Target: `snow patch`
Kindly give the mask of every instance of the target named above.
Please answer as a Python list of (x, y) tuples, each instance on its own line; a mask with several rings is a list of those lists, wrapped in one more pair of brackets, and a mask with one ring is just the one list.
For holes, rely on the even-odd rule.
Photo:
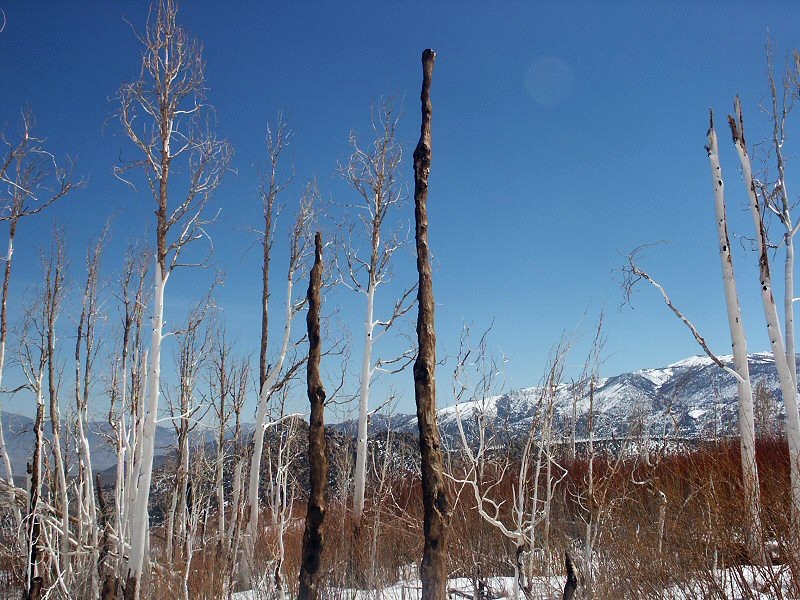
[[(667, 369), (677, 369), (696, 368), (710, 365), (715, 363), (712, 359), (705, 355), (699, 355), (686, 358), (677, 362), (667, 365)], [(719, 358), (726, 363), (732, 361), (732, 356), (720, 356)]]
[(636, 373), (651, 382), (658, 388), (672, 377), (674, 371), (673, 368), (667, 367), (662, 369), (646, 369), (639, 371)]
[(709, 412), (708, 409), (701, 409), (697, 408), (688, 412), (688, 416), (695, 420), (701, 418), (701, 417)]

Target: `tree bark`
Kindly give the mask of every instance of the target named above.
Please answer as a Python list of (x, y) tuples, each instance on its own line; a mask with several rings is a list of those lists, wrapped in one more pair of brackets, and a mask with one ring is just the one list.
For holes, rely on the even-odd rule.
[[(5, 360), (5, 354), (7, 335), (7, 302), (9, 291), (9, 284), (14, 248), (13, 244), (16, 231), (16, 221), (12, 219), (9, 228), (8, 250), (5, 260), (4, 274), (0, 299), (0, 385), (2, 381)], [(0, 455), (2, 455), (5, 469), (6, 478), (10, 486), (14, 487), (13, 471), (3, 432), (2, 413), (2, 408), (0, 405)], [(17, 528), (20, 531), (22, 523), (21, 512), (14, 502), (14, 494), (13, 489), (9, 494)]]
[(37, 383), (37, 412), (34, 426), (35, 442), (32, 461), (29, 465), (30, 483), (28, 513), (26, 520), (28, 524), (27, 529), (27, 545), (28, 557), (26, 585), (28, 591), (24, 597), (28, 599), (39, 598), (42, 582), (38, 572), (38, 566), (40, 555), (40, 546), (41, 524), (38, 514), (42, 483), (41, 474), (43, 443), (44, 404), (41, 385), (42, 381), (41, 366)]
[(428, 187), (431, 159), (431, 113), (430, 87), (436, 54), (430, 48), (422, 52), (423, 78), (421, 95), (422, 113), (421, 136), (414, 153), (416, 244), (419, 281), (418, 290), (418, 319), (417, 323), (418, 353), (413, 369), (420, 444), (422, 485), (424, 516), (424, 547), (420, 572), (423, 600), (445, 600), (447, 579), (446, 545), (451, 513), (444, 472), (436, 414), (435, 368), (436, 364), (436, 340), (434, 322), (434, 300), (432, 282), (432, 272), (428, 242), (428, 220), (427, 209)]
[(765, 564), (766, 559), (761, 534), (759, 479), (756, 460), (753, 394), (747, 358), (747, 347), (738, 296), (727, 225), (726, 207), (724, 196), (724, 182), (719, 158), (717, 138), (713, 121), (713, 113), (710, 113), (707, 150), (709, 158), (715, 199), (715, 209), (720, 258), (722, 269), (727, 312), (732, 345), (734, 368), (740, 376), (737, 385), (739, 408), (740, 449), (743, 474), (743, 490), (747, 509), (748, 527), (748, 551), (751, 558), (759, 564)]
[(315, 261), (311, 272), (307, 298), (308, 302), (307, 325), (309, 344), (309, 353), (307, 369), (307, 384), (310, 407), (310, 419), (308, 437), (308, 455), (310, 479), (310, 492), (307, 510), (302, 552), (302, 561), (299, 579), (299, 600), (317, 600), (322, 575), (321, 566), (324, 538), (322, 527), (326, 510), (325, 498), (328, 476), (328, 462), (324, 426), (324, 406), (326, 395), (320, 375), (321, 350), (320, 319), (322, 272), (322, 243), (321, 234), (317, 232), (315, 238)]
[(563, 594), (563, 600), (571, 600), (573, 597), (577, 589), (578, 583), (573, 564), (568, 552), (565, 552), (565, 568), (566, 566), (567, 577)]
[(771, 348), (779, 377), (786, 415), (786, 429), (790, 463), (791, 513), (792, 523), (798, 523), (800, 519), (800, 415), (798, 411), (797, 392), (786, 357), (786, 353), (773, 294), (768, 243), (765, 224), (760, 210), (758, 198), (753, 178), (751, 161), (746, 148), (741, 105), (737, 95), (735, 102), (735, 117), (729, 114), (728, 120), (731, 128), (734, 144), (741, 163), (744, 182), (747, 190), (759, 254), (759, 281), (764, 312)]

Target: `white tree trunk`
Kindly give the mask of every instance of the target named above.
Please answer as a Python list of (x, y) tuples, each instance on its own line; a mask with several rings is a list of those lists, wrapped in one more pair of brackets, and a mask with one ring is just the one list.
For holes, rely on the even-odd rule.
[[(10, 499), (13, 513), (18, 531), (21, 531), (22, 521), (21, 511), (14, 500), (14, 494), (13, 490), (14, 484), (13, 475), (13, 471), (4, 436), (4, 429), (2, 421), (2, 407), (0, 404), (0, 454), (2, 454), (7, 483), (11, 486)], [(5, 358), (6, 340), (2, 339), (0, 342), (0, 387), (2, 384)], [(13, 238), (9, 237), (6, 259), (6, 261), (11, 261), (13, 253)]]
[(254, 434), (254, 438), (248, 485), (247, 510), (248, 519), (244, 539), (244, 545), (242, 555), (244, 559), (240, 567), (240, 582), (253, 584), (253, 575), (250, 563), (252, 560), (258, 528), (259, 494), (259, 484), (267, 415), (272, 389), (282, 369), (288, 350), (290, 340), (293, 317), (293, 284), (294, 272), (290, 271), (287, 283), (286, 304), (284, 333), (281, 349), (276, 363), (270, 370), (260, 391)]
[(737, 97), (735, 105), (739, 125), (731, 118), (731, 124), (734, 131), (734, 142), (741, 164), (755, 230), (759, 257), (761, 297), (772, 351), (779, 378), (786, 411), (786, 428), (790, 462), (792, 509), (792, 522), (796, 524), (800, 518), (800, 415), (798, 415), (797, 392), (787, 359), (776, 306), (773, 295), (769, 261), (769, 252), (764, 223), (760, 213), (758, 200), (752, 174), (751, 162), (746, 150), (742, 130), (741, 106)]
[[(52, 441), (55, 460), (55, 464), (57, 487), (56, 492), (59, 498), (59, 507), (61, 511), (61, 523), (62, 533), (60, 537), (59, 558), (59, 567), (63, 576), (69, 578), (70, 565), (69, 546), (69, 502), (68, 498), (66, 477), (60, 438), (60, 423), (54, 423), (53, 428)], [(60, 418), (57, 412), (55, 419)]]
[[(140, 441), (143, 437), (144, 427), (144, 411), (146, 402), (147, 386), (147, 372), (145, 368), (143, 380), (140, 384), (139, 395), (136, 401), (136, 410), (132, 412), (132, 423), (129, 432), (130, 437), (127, 452), (129, 463), (126, 483), (125, 487), (127, 496), (124, 522), (125, 534), (124, 539), (129, 540), (131, 531), (141, 468), (142, 456), (142, 445)], [(145, 351), (144, 357), (140, 364), (149, 364), (149, 352)]]
[(374, 302), (376, 286), (371, 276), (369, 288), (366, 293), (367, 299), (367, 306), (365, 324), (365, 331), (359, 399), (359, 412), (354, 486), (353, 515), (356, 526), (360, 525), (364, 507), (367, 452), (369, 391), (372, 373), (372, 355), (374, 327)]
[(115, 505), (114, 528), (116, 535), (116, 556), (113, 560), (118, 569), (119, 559), (123, 556), (124, 548), (123, 525), (124, 498), (126, 493), (125, 484), (125, 476), (126, 446), (125, 442), (126, 436), (126, 430), (124, 412), (124, 408), (118, 423), (116, 443), (116, 452), (117, 458), (114, 501)]
[(786, 254), (785, 259), (784, 313), (785, 325), (785, 333), (786, 357), (788, 368), (793, 381), (793, 387), (797, 389), (797, 367), (795, 343), (794, 310), (794, 279), (793, 275), (794, 267), (794, 259), (793, 236), (791, 231), (787, 231), (785, 235)]
[(224, 450), (222, 444), (219, 444), (217, 449), (216, 472), (216, 490), (218, 509), (218, 530), (217, 528), (218, 542), (222, 548), (225, 538), (225, 516), (224, 493)]
[(86, 434), (86, 429), (88, 425), (88, 419), (87, 408), (84, 404), (79, 411), (77, 424), (79, 459), (81, 463), (81, 471), (85, 479), (84, 483), (85, 489), (85, 501), (84, 505), (86, 516), (85, 527), (87, 531), (91, 559), (89, 564), (93, 566), (90, 573), (90, 596), (99, 597), (99, 587), (98, 572), (96, 566), (99, 562), (99, 538), (97, 524), (97, 514), (90, 447)]
[(155, 285), (150, 358), (148, 367), (149, 373), (147, 384), (147, 410), (144, 421), (142, 436), (138, 442), (141, 446), (141, 468), (138, 479), (132, 518), (130, 536), (130, 556), (128, 561), (127, 578), (135, 580), (137, 594), (140, 594), (140, 585), (148, 534), (149, 519), (148, 506), (153, 463), (156, 423), (160, 390), (160, 359), (163, 337), (164, 293), (168, 275), (163, 273), (160, 265), (156, 259), (155, 270)]
[(238, 525), (241, 515), (241, 499), (243, 468), (243, 462), (241, 458), (237, 458), (234, 468), (232, 490), (232, 497), (231, 501), (232, 511), (232, 525), (228, 528), (227, 545), (227, 550), (230, 556), (237, 544), (236, 540), (239, 527)]
[(748, 549), (751, 557), (761, 564), (766, 560), (761, 535), (759, 477), (756, 460), (753, 396), (747, 357), (747, 348), (738, 296), (728, 233), (723, 176), (719, 158), (717, 138), (712, 117), (708, 133), (708, 144), (707, 148), (714, 191), (717, 231), (727, 313), (732, 346), (734, 369), (738, 374), (737, 387), (739, 403), (739, 418), (740, 444), (745, 500), (748, 522)]

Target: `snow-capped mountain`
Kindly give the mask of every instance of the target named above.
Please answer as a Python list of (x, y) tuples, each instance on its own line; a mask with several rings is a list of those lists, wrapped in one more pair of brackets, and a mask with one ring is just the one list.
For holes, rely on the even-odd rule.
[[(593, 425), (597, 437), (621, 437), (646, 431), (655, 436), (666, 434), (682, 438), (707, 438), (737, 434), (738, 420), (737, 387), (734, 378), (705, 356), (688, 358), (662, 368), (642, 370), (599, 379), (595, 383), (592, 404)], [(438, 422), (446, 442), (452, 447), (457, 446), (459, 418), (468, 433), (475, 430), (476, 417), (482, 416), (492, 431), (518, 439), (528, 433), (541, 414), (542, 405), (548, 401), (541, 388), (532, 387), (441, 408), (438, 412)], [(756, 400), (756, 426), (778, 430), (782, 424), (783, 412), (779, 383), (771, 353), (756, 353), (749, 356), (750, 371), (754, 389), (761, 387), (762, 400)], [(576, 438), (586, 437), (589, 415), (589, 388), (585, 381), (583, 385), (565, 383), (558, 386), (552, 398), (556, 435), (567, 436), (571, 432), (574, 414)], [(16, 474), (22, 476), (33, 445), (32, 419), (4, 412), (2, 419), (8, 451)], [(94, 468), (99, 471), (113, 467), (116, 459), (107, 440), (108, 424), (99, 422), (90, 424), (89, 436)], [(369, 435), (376, 436), (389, 429), (410, 434), (410, 441), (417, 432), (417, 420), (414, 414), (379, 415), (372, 415)], [(161, 463), (174, 448), (175, 436), (171, 428), (157, 427), (156, 453)], [(355, 422), (350, 421), (330, 426), (346, 435), (355, 435)], [(732, 357), (720, 357), (730, 364)]]
[[(737, 385), (735, 379), (705, 355), (688, 358), (662, 368), (646, 369), (595, 380), (592, 402), (592, 412), (595, 435), (603, 437), (622, 437), (645, 428), (652, 434), (666, 433), (683, 438), (694, 438), (735, 435), (738, 427)], [(513, 437), (526, 434), (539, 417), (542, 405), (549, 401), (541, 388), (533, 387), (511, 391), (501, 395), (467, 401), (438, 410), (439, 427), (446, 439), (458, 435), (458, 419), (469, 430), (473, 429), (477, 417), (482, 415), (495, 431), (506, 431)], [(760, 399), (756, 400), (757, 426), (778, 427), (782, 421), (783, 410), (779, 382), (772, 355), (768, 353), (756, 353), (749, 356), (750, 372), (754, 389), (761, 387)], [(554, 418), (556, 431), (565, 434), (571, 430), (574, 416), (577, 437), (584, 437), (587, 431), (590, 401), (589, 385), (585, 382), (581, 384), (564, 383), (558, 386), (553, 397)], [(413, 431), (416, 427), (416, 415), (393, 415), (389, 424), (395, 429)], [(388, 418), (374, 415), (371, 427), (374, 432), (386, 429)], [(724, 356), (722, 360), (731, 365), (732, 356)]]

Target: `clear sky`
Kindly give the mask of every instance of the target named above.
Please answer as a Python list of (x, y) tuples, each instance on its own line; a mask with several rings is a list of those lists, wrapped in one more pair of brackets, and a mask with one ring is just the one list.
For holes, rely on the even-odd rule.
[[(296, 179), (284, 198), (292, 206), (306, 181), (316, 176), (323, 196), (346, 204), (354, 196), (336, 174), (337, 163), (347, 158), (349, 131), (369, 135), (370, 104), (384, 95), (396, 95), (405, 103), (400, 136), (405, 145), (404, 178), (413, 190), (411, 155), (419, 131), (420, 52), (430, 46), (438, 55), (433, 84), (433, 159), (429, 200), (440, 355), (455, 353), (462, 322), (480, 330), (494, 322), (490, 343), (506, 355), (506, 389), (537, 384), (549, 349), (564, 330), (578, 329), (585, 343), (601, 308), (606, 310), (605, 374), (664, 365), (700, 351), (652, 289), (640, 288), (632, 308), (619, 309), (621, 254), (645, 242), (670, 241), (649, 250), (645, 264), (721, 354), (729, 348), (713, 214), (713, 196), (704, 146), (709, 107), (715, 107), (721, 125), (736, 93), (742, 94), (750, 143), (765, 139), (768, 124), (758, 107), (767, 94), (765, 44), (771, 38), (779, 67), (796, 45), (800, 5), (787, 2), (531, 2), (509, 3), (202, 2), (183, 0), (179, 20), (204, 43), (209, 101), (216, 107), (216, 131), (234, 146), (233, 172), (227, 175), (213, 202), (223, 212), (213, 231), (217, 261), (228, 273), (217, 299), (242, 354), (257, 352), (260, 287), (258, 257), (249, 228), (258, 223), (255, 167), (265, 159), (265, 124), (282, 110), (295, 134), (291, 149)], [(19, 232), (19, 269), (14, 273), (12, 304), (21, 305), (25, 289), (38, 280), (33, 249), (47, 241), (54, 217), (65, 226), (77, 279), (86, 241), (97, 234), (110, 213), (118, 214), (103, 269), (112, 278), (127, 240), (153, 229), (152, 200), (125, 187), (111, 172), (120, 155), (133, 153), (114, 116), (116, 89), (139, 72), (140, 48), (128, 22), (141, 31), (148, 15), (145, 2), (0, 2), (6, 21), (0, 40), (0, 125), (13, 134), (21, 108), (30, 105), (53, 153), (74, 156), (89, 186)], [(752, 266), (756, 257), (735, 243), (744, 316), (752, 351), (768, 349)], [(733, 232), (747, 236), (752, 231), (735, 157), (726, 128), (720, 135)], [(202, 294), (205, 274), (180, 273), (167, 287), (168, 321), (179, 322), (190, 301)], [(329, 299), (358, 341), (364, 300), (340, 291)], [(414, 402), (410, 371), (391, 384), (404, 396), (398, 410), (411, 411)], [(400, 285), (415, 278), (412, 253), (399, 256), (395, 276)], [(284, 259), (285, 226), (276, 242), (276, 299)], [(448, 403), (450, 367), (440, 373), (440, 404)], [(581, 368), (584, 348), (579, 343), (570, 363), (571, 374)], [(788, 157), (797, 156), (793, 138), (799, 114), (792, 117)], [(5, 409), (25, 413), (24, 399), (11, 399)], [(357, 374), (359, 343), (354, 340), (352, 373)], [(410, 203), (399, 218), (414, 219)], [(385, 341), (387, 354), (401, 342)]]

